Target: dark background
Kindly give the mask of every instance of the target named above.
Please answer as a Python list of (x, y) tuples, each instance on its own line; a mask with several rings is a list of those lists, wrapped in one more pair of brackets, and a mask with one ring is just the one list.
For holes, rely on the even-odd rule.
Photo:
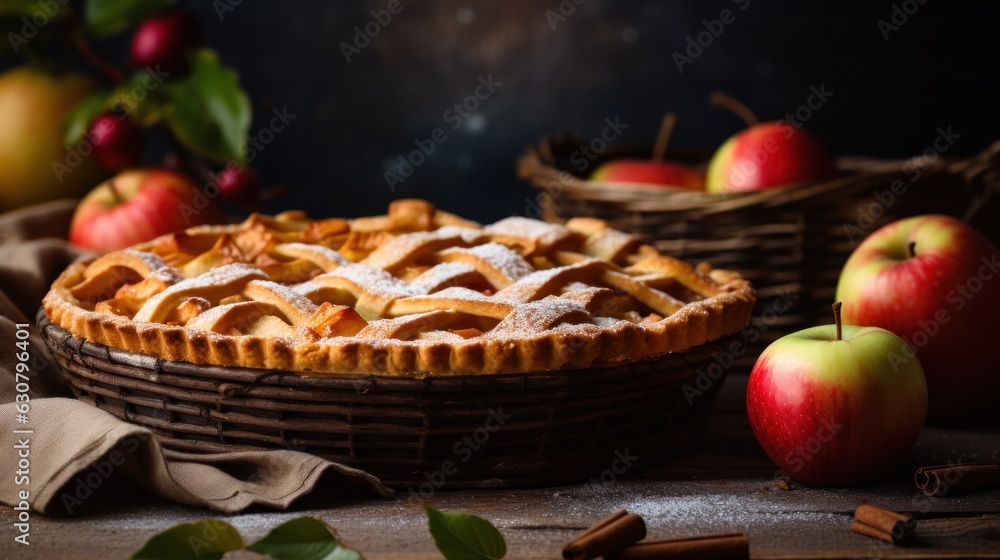
[[(742, 126), (736, 117), (707, 103), (708, 93), (720, 88), (743, 100), (764, 120), (779, 118), (806, 102), (812, 85), (835, 93), (806, 124), (838, 154), (905, 158), (930, 146), (940, 126), (962, 135), (948, 155), (973, 155), (1000, 137), (997, 114), (1000, 4), (993, 2), (959, 3), (940, 0), (813, 2), (718, 1), (644, 2), (602, 0), (482, 1), (400, 1), (404, 9), (347, 63), (342, 48), (389, 0), (341, 2), (246, 2), (220, 10), (240, 0), (179, 1), (179, 5), (197, 14), (209, 45), (221, 52), (222, 61), (237, 68), (256, 108), (251, 134), (266, 126), (271, 107), (284, 107), (297, 117), (252, 162), (270, 184), (288, 185), (288, 194), (265, 204), (267, 212), (299, 206), (318, 216), (381, 213), (390, 199), (422, 196), (449, 210), (487, 221), (524, 211), (533, 191), (515, 177), (515, 158), (547, 132), (565, 131), (590, 139), (602, 131), (604, 117), (618, 117), (629, 126), (620, 141), (630, 143), (652, 142), (662, 114), (670, 109), (681, 117), (671, 144), (712, 149)], [(406, 181), (391, 190), (382, 175), (440, 126), (449, 137)], [(680, 73), (672, 57), (727, 7), (736, 18)], [(503, 83), (456, 131), (443, 113), (476, 89), (480, 75)], [(890, 18), (917, 9), (886, 41), (876, 22)], [(560, 11), (570, 14), (553, 29), (545, 11)], [(125, 50), (113, 41), (102, 49), (122, 59)]]

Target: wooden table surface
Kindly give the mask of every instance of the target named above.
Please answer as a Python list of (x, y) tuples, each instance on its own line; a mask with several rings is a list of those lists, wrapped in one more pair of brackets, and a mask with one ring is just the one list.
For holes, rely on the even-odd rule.
[[(756, 444), (748, 425), (743, 403), (746, 375), (729, 377), (716, 402), (705, 435), (684, 458), (640, 473), (638, 467), (614, 482), (534, 489), (439, 492), (428, 501), (440, 509), (471, 511), (492, 521), (507, 538), (509, 559), (558, 559), (562, 545), (586, 526), (621, 508), (643, 515), (652, 540), (741, 531), (749, 535), (752, 558), (1000, 558), (1000, 490), (928, 499), (912, 485), (915, 466), (977, 460), (1000, 462), (1000, 415), (992, 414), (974, 427), (926, 428), (901, 467), (871, 486), (843, 489), (815, 489), (793, 484), (789, 490), (778, 489), (774, 481), (775, 468)], [(126, 558), (154, 534), (176, 523), (219, 516), (212, 512), (176, 505), (143, 494), (123, 480), (102, 486), (102, 495), (88, 501), (89, 510), (71, 518), (32, 517), (31, 548), (13, 544), (13, 511), (3, 507), (2, 525), (10, 535), (0, 542), (1, 558)], [(420, 502), (403, 493), (393, 499), (314, 497), (288, 513), (261, 509), (226, 517), (249, 541), (259, 537), (281, 522), (303, 514), (319, 516), (338, 530), (343, 540), (373, 560), (381, 558), (438, 559)], [(852, 510), (863, 503), (917, 514), (919, 521), (914, 545), (893, 547), (849, 531)]]

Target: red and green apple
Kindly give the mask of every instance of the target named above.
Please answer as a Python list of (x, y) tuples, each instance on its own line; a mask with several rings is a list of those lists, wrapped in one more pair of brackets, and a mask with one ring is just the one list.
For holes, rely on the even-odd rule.
[(768, 346), (758, 359), (749, 378), (746, 401), (750, 424), (757, 439), (769, 457), (793, 478), (808, 484), (831, 486), (857, 485), (873, 480), (893, 466), (914, 443), (923, 425), (927, 408), (927, 387), (920, 363), (909, 351), (904, 340), (883, 328), (841, 325), (839, 314), (835, 311), (835, 324), (814, 327), (784, 336)]
[(98, 252), (115, 251), (175, 231), (198, 225), (222, 223), (225, 218), (215, 201), (207, 197), (189, 177), (176, 172), (163, 169), (136, 169), (122, 172), (96, 187), (78, 205), (70, 226), (70, 241), (75, 245)]
[(905, 339), (923, 365), (929, 390), (929, 418), (936, 420), (954, 419), (969, 415), (990, 403), (1000, 403), (1000, 363), (996, 352), (1000, 330), (1000, 252), (987, 238), (970, 226), (952, 217), (941, 215), (924, 215), (898, 221), (880, 228), (861, 243), (847, 261), (840, 275), (836, 298), (845, 302), (844, 320), (853, 324), (883, 327)]
[(677, 163), (663, 161), (622, 158), (606, 162), (597, 168), (590, 178), (591, 181), (626, 183), (641, 185), (676, 187), (692, 190), (703, 191), (705, 187), (705, 179), (703, 173), (693, 168)]
[(836, 176), (835, 160), (818, 138), (804, 129), (782, 121), (776, 121), (752, 125), (726, 140), (713, 156), (708, 168), (706, 191), (712, 193), (754, 191), (803, 183), (824, 181)]
[(626, 158), (615, 159), (602, 163), (588, 178), (592, 181), (623, 184), (642, 187), (665, 187), (701, 191), (705, 191), (705, 177), (702, 171), (680, 163), (666, 160), (665, 155), (668, 143), (677, 120), (676, 114), (668, 113), (663, 118), (650, 159)]

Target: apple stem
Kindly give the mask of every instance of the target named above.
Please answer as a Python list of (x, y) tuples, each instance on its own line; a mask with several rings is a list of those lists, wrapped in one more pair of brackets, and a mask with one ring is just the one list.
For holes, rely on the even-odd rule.
[(72, 45), (83, 58), (87, 62), (96, 70), (112, 82), (116, 84), (121, 84), (124, 80), (124, 76), (121, 70), (104, 60), (95, 50), (90, 43), (82, 27), (76, 25), (70, 33)]
[(714, 91), (710, 96), (710, 103), (716, 106), (720, 106), (728, 109), (741, 118), (749, 127), (759, 123), (759, 120), (753, 112), (744, 104), (733, 97), (721, 91)]
[(119, 205), (123, 203), (124, 199), (115, 184), (114, 178), (108, 181), (108, 186), (113, 198), (116, 205)]
[(841, 342), (842, 338), (842, 329), (841, 312), (842, 302), (834, 302), (832, 307), (836, 329), (836, 340)]
[(909, 258), (913, 258), (916, 257), (915, 249), (916, 247), (916, 243), (915, 241), (911, 241), (908, 245), (908, 254)]
[(652, 157), (652, 161), (657, 162), (663, 161), (669, 141), (671, 135), (677, 120), (676, 113), (670, 112), (664, 116), (660, 127), (654, 147)]

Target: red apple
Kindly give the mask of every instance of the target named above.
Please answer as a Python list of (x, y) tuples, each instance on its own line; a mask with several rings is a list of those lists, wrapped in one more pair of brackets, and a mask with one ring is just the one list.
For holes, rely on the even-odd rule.
[(834, 158), (817, 138), (803, 128), (780, 121), (756, 124), (731, 137), (716, 151), (709, 165), (707, 177), (707, 191), (711, 193), (753, 191), (801, 183), (818, 182), (833, 178), (836, 174)]
[(663, 161), (632, 159), (618, 159), (604, 163), (591, 175), (590, 181), (615, 182), (660, 186), (668, 186), (701, 191), (705, 190), (705, 182), (704, 173), (680, 164)]
[(854, 324), (878, 326), (889, 330), (905, 339), (923, 365), (929, 389), (929, 416), (933, 419), (950, 419), (962, 417), (983, 408), (987, 403), (1000, 403), (1000, 362), (996, 354), (1000, 329), (1000, 253), (983, 235), (959, 220), (943, 215), (925, 215), (897, 221), (877, 230), (857, 247), (842, 270), (837, 289), (837, 298), (845, 302), (845, 320)]
[(840, 326), (838, 317), (835, 325), (818, 326), (782, 337), (765, 349), (752, 369), (747, 390), (747, 411), (754, 434), (769, 457), (793, 478), (808, 484), (839, 486), (861, 484), (872, 480), (893, 466), (914, 443), (924, 422), (927, 408), (927, 387), (920, 363), (908, 350), (905, 342), (887, 330), (875, 327)]
[(138, 169), (123, 172), (99, 185), (84, 198), (77, 208), (70, 226), (70, 241), (77, 246), (99, 252), (115, 251), (175, 231), (198, 225), (221, 223), (224, 217), (214, 201), (206, 197), (190, 178), (172, 171), (160, 169)]
[(111, 113), (107, 113), (97, 116), (90, 127), (88, 136), (93, 145), (93, 158), (105, 169), (116, 172), (137, 165), (142, 158), (143, 150), (143, 139), (141, 129), (126, 119)]
[(233, 165), (228, 166), (219, 173), (216, 179), (222, 196), (227, 200), (238, 205), (247, 205), (257, 200), (260, 188), (259, 178), (253, 170), (247, 167), (243, 168)]
[(131, 57), (133, 66), (140, 68), (151, 66), (172, 74), (186, 72), (188, 63), (187, 59), (190, 52), (200, 41), (200, 26), (193, 16), (183, 11), (175, 10), (151, 18), (142, 23), (136, 30), (131, 43)]

